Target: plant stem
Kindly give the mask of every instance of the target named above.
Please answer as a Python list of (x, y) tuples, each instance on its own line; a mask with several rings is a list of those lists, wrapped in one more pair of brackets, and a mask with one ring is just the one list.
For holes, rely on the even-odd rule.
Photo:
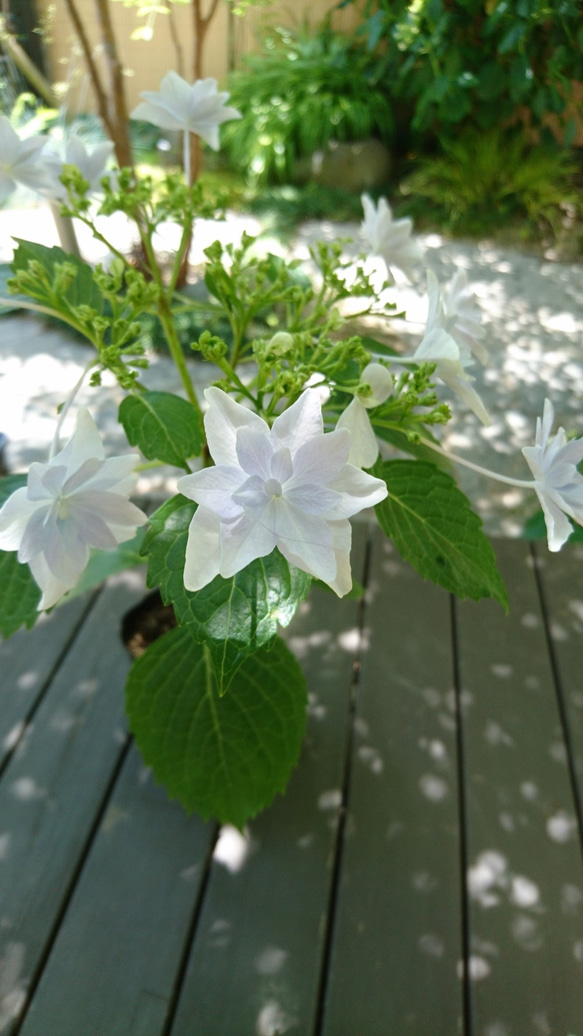
[(186, 363), (180, 342), (176, 333), (168, 300), (165, 296), (161, 296), (158, 305), (158, 315), (162, 325), (172, 358), (175, 364), (188, 398), (201, 417), (202, 412)]
[(499, 474), (467, 460), (463, 459), (439, 446), (435, 443), (420, 436), (420, 442), (427, 447), (439, 453), (448, 459), (479, 473), (502, 483), (521, 488), (535, 489), (536, 483), (534, 480), (525, 480), (517, 479)]
[(80, 377), (74, 386), (60, 413), (54, 435), (49, 454), (49, 462), (53, 460), (59, 449), (60, 441), (60, 432), (64, 421), (72, 404), (74, 401), (78, 392), (81, 387), (86, 375), (91, 368), (96, 365), (96, 361), (92, 360), (84, 368)]

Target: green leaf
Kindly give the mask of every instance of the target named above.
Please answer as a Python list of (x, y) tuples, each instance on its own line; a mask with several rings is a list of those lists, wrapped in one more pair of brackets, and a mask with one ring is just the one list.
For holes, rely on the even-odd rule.
[(311, 577), (288, 563), (278, 551), (255, 561), (229, 579), (218, 576), (204, 588), (194, 593), (184, 588), (183, 576), (188, 530), (196, 505), (179, 494), (162, 506), (152, 517), (142, 550), (148, 557), (148, 586), (159, 587), (164, 603), (173, 605), (179, 626), (187, 626), (198, 642), (207, 644), (215, 670), (219, 691), (222, 695), (227, 689), (235, 673), (246, 657), (270, 642), (277, 632), (278, 625), (287, 626), (310, 588)]
[(32, 576), (29, 566), (18, 562), (16, 552), (8, 552), (0, 551), (0, 585), (2, 589), (0, 596), (0, 634), (6, 639), (18, 630), (23, 625), (30, 629), (38, 617), (37, 607), (41, 597), (41, 591)]
[(184, 628), (175, 628), (154, 642), (132, 667), (126, 689), (126, 706), (130, 726), (143, 757), (171, 798), (177, 797), (186, 810), (242, 828), (248, 819), (269, 804), (277, 792), (283, 792), (299, 754), (305, 726), (307, 696), (304, 677), (297, 661), (279, 637), (269, 652), (263, 648), (245, 661), (234, 678), (230, 696), (219, 698), (208, 653)]
[(116, 549), (111, 551), (92, 550), (89, 562), (75, 587), (66, 594), (58, 603), (66, 603), (72, 599), (100, 585), (111, 576), (127, 569), (144, 563), (144, 558), (141, 553), (141, 549), (147, 527), (143, 526), (138, 528), (135, 536), (130, 540), (118, 545)]
[(204, 435), (199, 415), (191, 403), (171, 393), (156, 391), (151, 391), (126, 397), (119, 406), (119, 421), (123, 426), (130, 444), (139, 448), (146, 458), (163, 462), (188, 469), (187, 458), (200, 455), (204, 442)]
[(4, 503), (17, 489), (21, 488), (27, 484), (27, 475), (23, 474), (7, 475), (0, 480), (0, 508)]
[(380, 526), (393, 541), (399, 552), (422, 576), (462, 598), (494, 597), (507, 611), (508, 605), (507, 594), (496, 565), (494, 553), (488, 540), (481, 530), (481, 519), (471, 511), (469, 502), (451, 477), (432, 464), (422, 461), (396, 460), (377, 465), (373, 473), (386, 480), (389, 496), (375, 508)]
[[(6, 640), (24, 624), (28, 629), (33, 626), (39, 614), (37, 608), (41, 596), (41, 592), (33, 577), (28, 565), (19, 563), (17, 557), (17, 552), (0, 551), (0, 635)], [(18, 489), (27, 484), (27, 475), (9, 475), (0, 480), (0, 507)]]
[(48, 247), (37, 243), (15, 238), (17, 244), (12, 263), (12, 269), (14, 273), (27, 270), (29, 261), (39, 261), (52, 278), (55, 266), (66, 262), (76, 268), (77, 274), (64, 294), (67, 303), (66, 312), (72, 307), (87, 305), (99, 313), (103, 312), (104, 302), (103, 297), (93, 278), (93, 272), (91, 266), (76, 256), (68, 253), (56, 246)]
[(374, 354), (390, 357), (395, 357), (399, 355), (398, 351), (385, 343), (382, 343), (375, 339), (369, 336), (362, 336), (361, 340), (364, 348)]

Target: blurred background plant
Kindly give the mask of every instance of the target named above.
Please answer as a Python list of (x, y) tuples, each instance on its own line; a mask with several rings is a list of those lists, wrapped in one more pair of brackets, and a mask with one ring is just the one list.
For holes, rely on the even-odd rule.
[(583, 212), (581, 197), (575, 186), (578, 168), (569, 151), (555, 146), (532, 145), (513, 130), (494, 128), (484, 132), (471, 127), (456, 140), (444, 139), (441, 155), (421, 157), (415, 170), (401, 183), (401, 191), (408, 200), (407, 210), (423, 222), (429, 220), (442, 225), (449, 231), (467, 235), (521, 227), (525, 242), (539, 235), (559, 234), (565, 215)]
[(266, 32), (261, 41), (260, 51), (247, 57), (242, 68), (229, 77), (230, 102), (242, 112), (242, 119), (226, 126), (224, 139), (231, 164), (253, 183), (293, 180), (298, 160), (326, 147), (332, 140), (346, 142), (361, 141), (373, 136), (390, 144), (394, 126), (391, 108), (381, 79), (382, 67), (364, 43), (333, 30), (329, 18), (312, 30), (307, 20), (298, 28), (277, 27)]
[[(307, 20), (307, 0), (289, 9), (282, 0), (88, 0), (85, 45), (78, 43), (76, 60), (98, 100), (77, 116), (68, 93), (55, 116), (60, 98), (51, 58), (65, 9), (81, 11), (78, 0), (3, 0), (4, 21), (0, 39), (0, 105), (20, 132), (75, 130), (89, 144), (102, 138), (105, 111), (120, 130), (119, 151), (156, 174), (180, 161), (173, 135), (144, 124), (128, 121), (117, 117), (116, 89), (133, 98), (136, 88), (120, 57), (131, 38), (144, 53), (155, 38), (156, 55), (166, 32), (165, 64), (192, 79), (197, 17), (207, 29), (204, 74), (222, 78), (243, 118), (224, 127), (222, 152), (218, 156), (205, 149), (202, 174), (232, 207), (257, 214), (269, 235), (287, 238), (302, 219), (361, 219), (360, 191), (389, 198), (396, 215), (412, 213), (420, 226), (449, 234), (493, 237), (575, 258), (583, 254), (583, 22), (579, 0), (330, 0), (312, 0)], [(41, 76), (35, 88), (16, 63), (25, 49)], [(358, 173), (368, 176), (377, 163), (375, 183), (359, 182)], [(96, 12), (109, 14), (109, 28), (99, 28)], [(107, 74), (107, 54), (123, 77)], [(53, 13), (48, 35), (42, 36), (49, 6)], [(387, 152), (380, 160), (371, 145)], [(226, 68), (235, 68), (225, 83)], [(80, 93), (91, 98), (87, 84)], [(139, 88), (155, 88), (150, 80)], [(235, 9), (247, 18), (233, 18)]]
[[(400, 127), (407, 131), (408, 143), (427, 144), (456, 135), (461, 128), (491, 129), (522, 117), (528, 125), (545, 128), (551, 115), (561, 124), (563, 144), (571, 144), (577, 125), (569, 104), (573, 91), (573, 81), (583, 81), (583, 23), (580, 0), (392, 0), (365, 0), (358, 34), (383, 71), (379, 74), (391, 99), (401, 101)], [(353, 6), (358, 0), (340, 0), (339, 8)]]

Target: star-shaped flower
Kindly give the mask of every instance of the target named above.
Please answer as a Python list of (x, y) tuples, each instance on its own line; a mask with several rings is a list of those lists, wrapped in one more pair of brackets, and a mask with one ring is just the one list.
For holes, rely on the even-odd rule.
[(89, 559), (89, 547), (110, 551), (135, 535), (136, 529), (147, 521), (146, 515), (127, 499), (137, 481), (135, 470), (138, 455), (134, 453), (106, 459), (102, 442), (91, 415), (84, 407), (78, 412), (75, 432), (64, 448), (49, 463), (32, 463), (26, 486), (19, 489), (9, 497), (0, 511), (0, 550), (18, 551), (18, 561), (28, 563), (36, 581), (43, 592), (38, 610), (50, 608), (69, 590), (75, 586)]
[(325, 435), (319, 393), (315, 388), (304, 391), (298, 400), (270, 425), (214, 386), (204, 392), (210, 406), (204, 418), (208, 444), (215, 466), (178, 479), (178, 490), (199, 504), (190, 525), (183, 582), (188, 590), (199, 590), (219, 574), (227, 579), (256, 559), (268, 555), (277, 547), (290, 563), (328, 584), (341, 597), (351, 588), (350, 556), (351, 540), (349, 517), (387, 497), (386, 484), (347, 463), (350, 447), (350, 434), (344, 428)]
[(441, 328), (449, 333), (459, 346), (462, 360), (469, 359), (471, 354), (483, 364), (487, 362), (488, 354), (482, 340), (485, 335), (485, 330), (481, 324), (481, 312), (476, 302), (475, 296), (467, 284), (467, 276), (464, 270), (458, 270), (450, 282), (442, 289), (433, 271), (427, 270), (429, 301), (429, 308), (426, 331), (436, 328)]
[(230, 94), (217, 91), (217, 81), (213, 78), (197, 80), (191, 86), (175, 72), (170, 71), (163, 78), (159, 92), (145, 91), (139, 95), (145, 100), (137, 106), (131, 114), (131, 118), (144, 120), (164, 129), (189, 132), (199, 135), (214, 151), (219, 149), (219, 125), (230, 120), (241, 118), (240, 112), (234, 108), (225, 106)]
[(583, 459), (583, 438), (568, 440), (563, 428), (559, 428), (554, 437), (550, 435), (554, 419), (554, 411), (551, 403), (547, 398), (544, 404), (543, 419), (537, 418), (535, 446), (523, 447), (522, 452), (534, 476), (534, 488), (541, 504), (547, 528), (549, 550), (553, 552), (559, 551), (572, 532), (572, 527), (566, 515), (583, 525), (583, 478), (576, 467)]
[(377, 208), (368, 194), (362, 194), (361, 199), (364, 211), (364, 219), (361, 225), (361, 230), (369, 245), (372, 254), (382, 257), (389, 271), (394, 267), (403, 271), (409, 279), (413, 279), (413, 271), (422, 258), (421, 250), (417, 241), (411, 237), (413, 222), (408, 218), (394, 220), (390, 206), (385, 198), (379, 199)]
[(50, 187), (51, 179), (47, 165), (40, 157), (47, 142), (45, 137), (35, 135), (21, 140), (11, 125), (7, 116), (0, 116), (0, 203), (7, 199), (19, 183), (34, 190), (42, 190)]
[(462, 358), (460, 347), (446, 331), (438, 327), (434, 327), (425, 334), (420, 344), (413, 355), (413, 359), (417, 362), (436, 363), (435, 376), (446, 384), (465, 402), (481, 421), (485, 425), (489, 425), (490, 421), (488, 414), (479, 396), (471, 384), (474, 379), (466, 373), (464, 360)]
[(388, 399), (393, 390), (393, 378), (389, 371), (381, 364), (372, 361), (362, 372), (361, 381), (354, 398), (341, 415), (337, 423), (337, 428), (347, 428), (351, 435), (351, 447), (348, 461), (358, 467), (370, 468), (376, 461), (379, 451), (378, 443), (367, 411), (380, 405)]

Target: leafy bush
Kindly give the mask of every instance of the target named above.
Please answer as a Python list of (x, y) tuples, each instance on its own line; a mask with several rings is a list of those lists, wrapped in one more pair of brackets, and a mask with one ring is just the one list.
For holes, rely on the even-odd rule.
[(232, 74), (229, 82), (230, 102), (242, 112), (243, 118), (225, 127), (224, 141), (233, 165), (254, 181), (283, 180), (289, 177), (295, 160), (327, 145), (331, 140), (358, 141), (374, 135), (386, 141), (392, 136), (393, 122), (385, 91), (379, 83), (380, 68), (364, 45), (335, 32), (327, 21), (312, 33), (305, 24), (300, 30), (277, 28), (265, 36), (261, 52), (246, 58), (245, 68)]
[[(412, 129), (441, 136), (463, 123), (489, 129), (511, 119), (521, 105), (528, 109), (535, 124), (541, 124), (546, 113), (563, 116), (572, 80), (583, 80), (583, 22), (579, 0), (405, 0), (366, 0), (360, 34), (383, 66), (385, 81), (392, 96), (408, 104)], [(566, 143), (576, 128), (573, 119), (566, 129)], [(356, 0), (341, 0), (339, 7), (347, 6)]]
[(432, 158), (420, 158), (416, 170), (402, 185), (403, 192), (409, 197), (409, 209), (427, 212), (427, 201), (435, 217), (453, 229), (471, 232), (493, 229), (515, 219), (525, 218), (533, 224), (547, 223), (557, 231), (562, 215), (560, 206), (568, 203), (580, 206), (580, 201), (573, 185), (576, 166), (567, 152), (527, 144), (523, 136), (507, 131), (495, 130), (485, 133), (470, 129), (456, 141), (443, 142), (443, 155)]

